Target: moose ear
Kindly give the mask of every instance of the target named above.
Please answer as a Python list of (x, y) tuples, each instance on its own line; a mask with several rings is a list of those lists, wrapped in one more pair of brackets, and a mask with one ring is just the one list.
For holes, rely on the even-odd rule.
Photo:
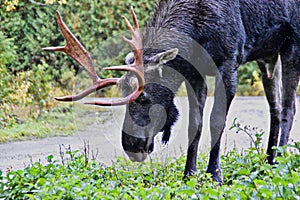
[(179, 50), (177, 48), (173, 48), (173, 49), (168, 50), (161, 53), (159, 53), (151, 58), (151, 60), (152, 60), (157, 63), (162, 64), (164, 64), (174, 59), (175, 59), (178, 54)]
[(125, 64), (128, 65), (132, 64), (134, 61), (134, 54), (135, 53), (131, 52), (130, 53), (129, 52), (125, 58)]

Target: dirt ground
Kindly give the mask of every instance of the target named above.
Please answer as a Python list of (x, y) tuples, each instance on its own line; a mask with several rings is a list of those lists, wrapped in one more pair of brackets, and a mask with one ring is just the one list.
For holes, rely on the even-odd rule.
[[(111, 116), (109, 120), (102, 121), (101, 113), (94, 112), (89, 116), (85, 117), (95, 117), (95, 123), (83, 130), (77, 130), (72, 136), (64, 137), (55, 137), (29, 141), (15, 142), (0, 144), (0, 168), (4, 173), (8, 169), (16, 170), (21, 169), (35, 162), (47, 163), (46, 159), (49, 155), (53, 155), (55, 160), (60, 160), (60, 145), (63, 149), (70, 145), (72, 150), (83, 150), (84, 143), (88, 143), (92, 152), (98, 152), (97, 159), (98, 161), (108, 165), (112, 163), (117, 156), (125, 156), (121, 146), (121, 129), (124, 116), (124, 107), (116, 107), (107, 109)], [(265, 130), (264, 141), (264, 147), (266, 147), (266, 138), (268, 137), (269, 123), (268, 105), (264, 97), (237, 97), (233, 102), (227, 120), (227, 124), (222, 141), (222, 153), (226, 152), (233, 148), (241, 150), (250, 146), (250, 138), (245, 134), (238, 134), (233, 130), (228, 130), (236, 117), (239, 123), (253, 127), (258, 127)], [(187, 98), (175, 98), (180, 111), (180, 118), (173, 129), (173, 132), (169, 144), (165, 146), (161, 145), (160, 140), (161, 135), (156, 136), (155, 149), (150, 158), (162, 161), (170, 157), (175, 158), (186, 153), (187, 145), (188, 104)], [(209, 147), (208, 144), (210, 143), (208, 123), (209, 119), (209, 111), (211, 110), (213, 99), (209, 98), (205, 109), (204, 124), (202, 136), (199, 148), (200, 152), (207, 152)], [(300, 141), (300, 100), (298, 98), (297, 105), (297, 110), (299, 110), (296, 114), (295, 121), (291, 134), (290, 139), (296, 141)], [(82, 118), (77, 117), (78, 111), (75, 106), (74, 123), (78, 124), (82, 122)], [(91, 111), (94, 109), (91, 106)]]

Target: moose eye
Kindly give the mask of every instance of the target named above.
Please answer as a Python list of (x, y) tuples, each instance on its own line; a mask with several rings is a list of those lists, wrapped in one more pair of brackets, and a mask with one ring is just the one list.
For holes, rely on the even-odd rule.
[(142, 94), (141, 92), (141, 94), (137, 100), (141, 103), (145, 103), (150, 102), (150, 99), (148, 94), (143, 92)]

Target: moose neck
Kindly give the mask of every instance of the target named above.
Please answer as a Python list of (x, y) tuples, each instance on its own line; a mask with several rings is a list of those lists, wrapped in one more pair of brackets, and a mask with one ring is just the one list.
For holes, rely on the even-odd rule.
[(178, 48), (181, 56), (184, 57), (191, 55), (189, 45), (191, 41), (196, 39), (194, 35), (195, 35), (196, 31), (192, 22), (192, 13), (195, 8), (195, 4), (185, 1), (179, 0), (175, 1), (169, 0), (160, 0), (157, 4), (151, 17), (147, 23), (146, 27), (143, 33), (143, 43), (145, 48), (157, 49), (162, 50), (167, 50), (173, 48)]
[[(193, 43), (197, 42), (196, 34), (196, 30), (193, 23), (192, 14), (195, 7), (195, 3), (181, 0), (174, 1), (170, 0), (162, 0), (157, 3), (156, 7), (143, 32), (144, 56), (146, 60), (156, 54), (176, 47), (179, 51), (178, 56), (173, 60), (165, 64), (162, 75), (159, 80), (163, 85), (167, 85), (172, 91), (176, 92), (180, 85), (185, 80), (189, 73), (187, 69), (194, 70), (192, 64), (188, 62), (193, 55), (193, 48), (191, 48)], [(153, 77), (146, 74), (145, 76), (146, 82), (152, 81)]]

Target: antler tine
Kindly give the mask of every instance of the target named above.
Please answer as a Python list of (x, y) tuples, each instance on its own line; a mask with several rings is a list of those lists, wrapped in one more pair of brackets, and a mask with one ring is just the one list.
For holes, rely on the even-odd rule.
[(130, 9), (132, 17), (134, 24), (134, 28), (132, 27), (130, 23), (127, 19), (126, 17), (123, 17), (128, 28), (131, 34), (132, 38), (131, 40), (130, 40), (125, 37), (123, 37), (123, 40), (127, 43), (129, 44), (133, 51), (134, 52), (135, 62), (134, 64), (136, 68), (137, 68), (141, 71), (143, 71), (143, 66), (142, 51), (143, 47), (142, 46), (142, 40), (139, 27), (137, 18), (135, 13), (133, 9), (133, 7)]
[(64, 22), (59, 12), (60, 11), (56, 11), (57, 19), (57, 23), (66, 41), (66, 45), (62, 47), (53, 47), (43, 48), (43, 50), (50, 51), (60, 51), (64, 52), (68, 55), (74, 59), (81, 65), (82, 65), (92, 79), (94, 83), (100, 80), (100, 79), (96, 73), (94, 67), (93, 62), (89, 55), (83, 46), (69, 29)]
[(102, 88), (109, 86), (118, 84), (119, 80), (119, 78), (111, 78), (107, 79), (102, 79), (91, 86), (85, 90), (78, 94), (69, 96), (59, 97), (55, 97), (56, 100), (61, 101), (68, 102), (77, 101), (94, 92)]

